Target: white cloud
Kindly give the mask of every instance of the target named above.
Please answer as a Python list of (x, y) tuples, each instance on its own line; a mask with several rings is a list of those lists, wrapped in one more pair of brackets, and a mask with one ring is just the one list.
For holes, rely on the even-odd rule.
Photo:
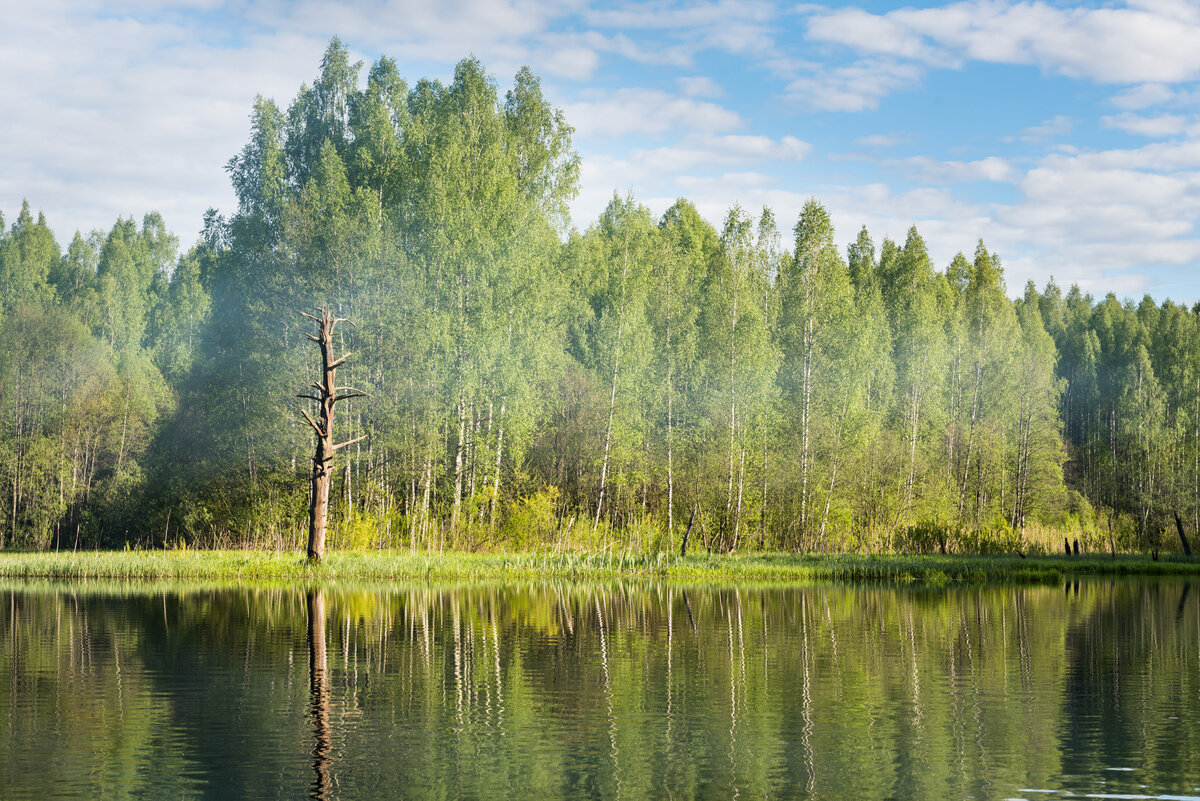
[(619, 33), (611, 37), (603, 37), (593, 32), (591, 36), (603, 38), (605, 44), (604, 49), (617, 54), (631, 61), (641, 64), (658, 66), (689, 67), (693, 66), (693, 50), (689, 47), (678, 45), (667, 45), (662, 43), (640, 44), (623, 33)]
[(552, 74), (576, 80), (584, 80), (593, 76), (599, 65), (599, 57), (595, 50), (584, 47), (566, 47), (554, 51), (538, 63), (544, 65)]
[(720, 85), (707, 75), (681, 77), (676, 80), (682, 94), (689, 97), (720, 97), (725, 93)]
[(687, 137), (672, 145), (649, 149), (633, 149), (623, 156), (597, 155), (588, 159), (602, 166), (603, 173), (614, 177), (603, 187), (606, 194), (627, 179), (650, 185), (665, 178), (675, 179), (685, 177), (685, 173), (698, 170), (705, 172), (718, 169), (751, 164), (778, 165), (801, 160), (810, 152), (811, 146), (794, 137), (786, 136), (779, 140), (758, 136), (725, 135), (721, 136), (695, 136)]
[(1019, 138), (1025, 141), (1037, 141), (1069, 134), (1074, 129), (1074, 120), (1064, 115), (1058, 115), (1053, 118), (1045, 121), (1035, 126), (1028, 127), (1022, 130)]
[(1034, 65), (1048, 72), (1107, 83), (1179, 82), (1200, 79), (1200, 49), (1194, 46), (1200, 35), (1200, 19), (1183, 2), (1140, 2), (1121, 7), (1063, 8), (1038, 0), (1019, 2), (1008, 0), (969, 0), (924, 9), (904, 8), (876, 15), (854, 7), (815, 13), (809, 20), (807, 38), (844, 45), (862, 54), (898, 57), (944, 66), (968, 59), (996, 63)]
[(1180, 142), (1155, 143), (1134, 149), (1120, 149), (1083, 153), (1073, 160), (1086, 169), (1098, 171), (1117, 169), (1140, 170), (1149, 173), (1168, 174), (1173, 172), (1200, 169), (1200, 140), (1194, 139)]
[(943, 51), (934, 47), (917, 34), (899, 17), (889, 14), (877, 15), (852, 6), (835, 11), (819, 10), (808, 21), (807, 37), (814, 40), (832, 42), (843, 45), (860, 52), (932, 62), (944, 59)]
[(321, 38), (328, 37), (332, 27), (348, 40), (409, 58), (411, 54), (401, 51), (399, 45), (419, 48), (426, 56), (437, 54), (443, 59), (456, 60), (471, 50), (484, 57), (498, 43), (513, 43), (544, 32), (555, 19), (578, 10), (578, 2), (541, 2), (534, 0), (454, 0), (432, 4), (423, 0), (360, 0), (352, 3), (333, 0), (267, 0), (246, 5), (246, 14), (249, 19), (271, 28), (279, 27), (302, 32)]
[[(591, 9), (583, 13), (584, 20), (596, 29), (617, 29), (623, 54), (641, 63), (664, 63), (689, 66), (699, 52), (710, 50), (739, 55), (759, 56), (777, 51), (773, 36), (776, 10), (773, 4), (759, 0), (721, 0), (680, 5), (659, 1), (655, 2), (627, 3), (615, 8)], [(635, 42), (630, 36), (647, 37), (645, 42)]]
[(593, 9), (587, 12), (586, 17), (589, 23), (597, 27), (628, 30), (645, 29), (672, 30), (726, 27), (735, 23), (767, 25), (774, 17), (776, 12), (771, 4), (754, 0), (719, 0), (715, 2), (702, 2), (680, 7), (674, 4), (659, 0), (655, 2), (626, 3), (617, 8)]
[(232, 207), (232, 192), (222, 166), (245, 142), (248, 116), (256, 90), (286, 100), (318, 64), (325, 41), (291, 35), (249, 36), (249, 47), (236, 50), (200, 43), (194, 33), (174, 22), (145, 22), (117, 16), (78, 17), (32, 3), (0, 25), (0, 57), (3, 61), (7, 113), (0, 122), (0, 147), (5, 153), (5, 169), (0, 172), (0, 208), (15, 209), (23, 197), (45, 212), (60, 241), (68, 239), (74, 229), (109, 228), (117, 218), (157, 209), (187, 245), (199, 230), (204, 209), (209, 206)]
[(606, 92), (585, 92), (581, 101), (564, 104), (564, 112), (581, 137), (694, 132), (715, 133), (737, 130), (744, 126), (744, 120), (735, 112), (714, 103), (676, 96), (660, 90), (629, 88)]
[(1200, 241), (1195, 222), (1200, 213), (1200, 175), (1193, 170), (1200, 161), (1200, 147), (1150, 145), (1140, 149), (1107, 151), (1070, 156), (1057, 154), (1046, 157), (1017, 183), (1022, 197), (1011, 205), (996, 207), (992, 224), (1019, 255), (1020, 268), (1041, 285), (1050, 272), (1064, 285), (1076, 282), (1087, 291), (1139, 293), (1149, 288), (1149, 278), (1141, 271), (1145, 265), (1185, 266), (1200, 260)]
[(908, 170), (924, 183), (944, 184), (982, 181), (999, 182), (1007, 182), (1013, 180), (1014, 172), (1010, 164), (1005, 160), (995, 156), (969, 162), (957, 161), (943, 161), (924, 156), (916, 156), (891, 162)]
[(1121, 130), (1128, 133), (1151, 138), (1161, 138), (1179, 135), (1188, 129), (1189, 119), (1181, 115), (1165, 114), (1151, 117), (1129, 113), (1124, 113), (1119, 115), (1102, 117), (1101, 122), (1104, 127)]
[(907, 141), (907, 137), (900, 134), (877, 134), (860, 137), (854, 140), (854, 144), (862, 147), (873, 148), (889, 148), (894, 147)]
[(811, 151), (810, 145), (794, 137), (786, 136), (778, 140), (760, 136), (698, 134), (685, 137), (668, 146), (648, 149), (634, 149), (622, 155), (585, 153), (581, 165), (581, 194), (572, 205), (572, 218), (581, 226), (596, 218), (615, 192), (622, 194), (635, 189), (639, 199), (660, 213), (677, 197), (685, 194), (694, 201), (698, 192), (715, 193), (715, 186), (737, 186), (740, 194), (749, 186), (764, 187), (780, 180), (774, 175), (768, 175), (763, 169), (777, 171), (805, 158)]
[(787, 86), (785, 92), (789, 98), (810, 109), (825, 111), (859, 111), (876, 108), (882, 98), (898, 90), (910, 88), (919, 82), (923, 72), (917, 65), (883, 59), (862, 61), (851, 65), (829, 69), (819, 69), (815, 75), (798, 78)]
[(1168, 102), (1176, 95), (1170, 87), (1160, 83), (1147, 83), (1132, 87), (1121, 92), (1111, 98), (1110, 102), (1119, 108), (1129, 110), (1139, 110)]

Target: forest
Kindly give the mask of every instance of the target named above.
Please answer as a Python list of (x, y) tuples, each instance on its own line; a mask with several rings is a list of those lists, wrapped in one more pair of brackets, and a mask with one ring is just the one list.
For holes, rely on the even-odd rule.
[(332, 548), (678, 551), (687, 532), (694, 550), (1059, 552), (1066, 537), (1093, 552), (1174, 550), (1177, 526), (1200, 531), (1200, 307), (1092, 296), (1048, 282), (1010, 300), (1000, 257), (979, 241), (945, 265), (934, 265), (915, 226), (902, 242), (834, 230), (825, 207), (812, 199), (795, 221), (733, 205), (716, 228), (682, 198), (658, 218), (634, 198), (615, 195), (599, 219), (580, 231), (567, 216), (580, 176), (570, 123), (544, 97), (537, 77), (523, 68), (504, 92), (476, 59), (460, 61), (449, 84), (423, 78), (410, 86), (387, 57), (365, 68), (334, 38), (311, 85), (302, 86), (286, 109), (260, 96), (252, 106), (248, 142), (227, 164), (238, 208), (206, 213), (201, 239), (185, 250), (155, 211), (61, 243), (27, 202), (0, 237), (0, 547), (47, 549), (106, 547), (300, 547), (306, 534), (313, 439), (302, 398), (321, 365), (303, 313), (326, 307), (354, 323), (339, 325), (340, 380), (370, 395), (339, 407), (338, 439), (363, 438), (337, 455), (329, 540)]

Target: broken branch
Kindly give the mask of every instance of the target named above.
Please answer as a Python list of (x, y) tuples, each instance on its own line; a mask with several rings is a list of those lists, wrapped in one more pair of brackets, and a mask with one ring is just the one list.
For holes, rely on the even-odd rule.
[(340, 449), (365, 439), (368, 436), (364, 434), (351, 440), (349, 440), (334, 446), (333, 451), (335, 452)]
[(301, 413), (317, 434), (319, 436), (324, 436), (324, 433), (320, 426), (316, 423), (306, 411), (301, 410)]

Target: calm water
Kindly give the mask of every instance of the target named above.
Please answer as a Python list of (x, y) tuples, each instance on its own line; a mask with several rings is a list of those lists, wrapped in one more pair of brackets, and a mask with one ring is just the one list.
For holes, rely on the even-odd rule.
[(271, 590), (30, 584), (0, 586), (0, 798), (539, 798), (915, 798), (1200, 798), (1200, 590), (1182, 582), (1095, 582), (1064, 587), (995, 587), (948, 590), (821, 587), (736, 590), (647, 585)]

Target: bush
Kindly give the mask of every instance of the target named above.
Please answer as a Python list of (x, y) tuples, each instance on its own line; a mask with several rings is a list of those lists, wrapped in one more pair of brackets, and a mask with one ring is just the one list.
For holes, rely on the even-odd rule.
[(559, 496), (558, 488), (551, 485), (532, 494), (518, 498), (511, 502), (508, 515), (503, 528), (503, 538), (510, 547), (525, 549), (545, 544), (552, 541), (558, 526), (556, 512)]
[(926, 519), (905, 528), (898, 529), (893, 536), (892, 549), (902, 553), (938, 553), (945, 552), (952, 536), (951, 526), (943, 522), (932, 519)]

